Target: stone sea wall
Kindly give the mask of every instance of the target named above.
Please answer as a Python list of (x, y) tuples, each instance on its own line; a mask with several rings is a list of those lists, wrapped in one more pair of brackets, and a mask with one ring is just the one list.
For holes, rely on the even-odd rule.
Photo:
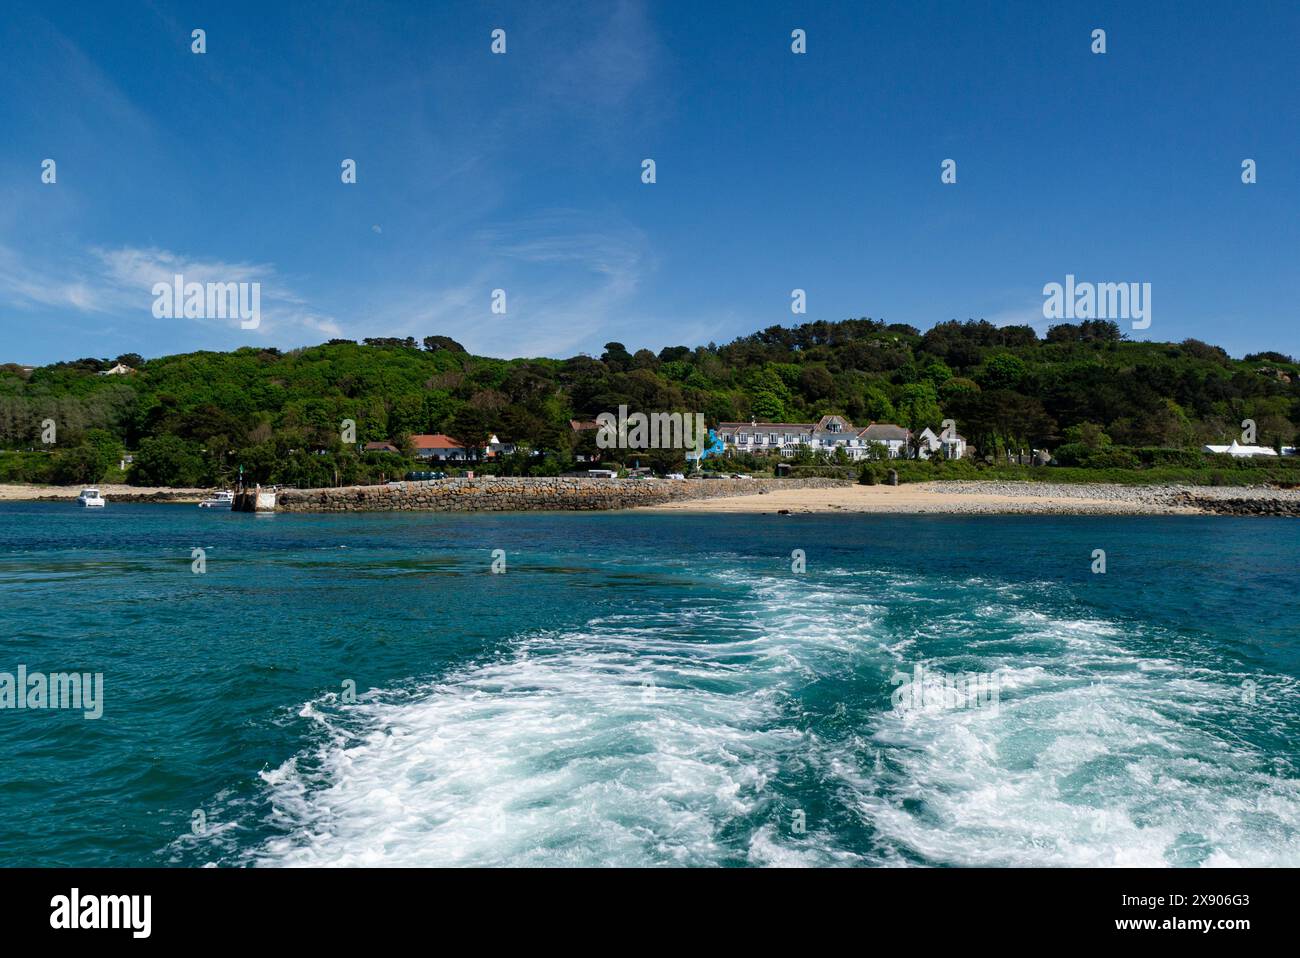
[(840, 479), (696, 479), (678, 480), (656, 479), (525, 478), (481, 477), (395, 483), (389, 485), (282, 491), (277, 494), (275, 511), (292, 512), (414, 511), (557, 511), (621, 509), (676, 501), (759, 494), (782, 489), (803, 488), (832, 488), (850, 484)]

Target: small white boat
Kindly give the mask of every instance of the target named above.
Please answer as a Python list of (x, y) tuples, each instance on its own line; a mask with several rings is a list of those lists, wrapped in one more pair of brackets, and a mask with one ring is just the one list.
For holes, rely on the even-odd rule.
[(105, 505), (105, 501), (97, 488), (84, 488), (76, 500), (79, 506), (91, 508), (103, 508)]
[(230, 510), (233, 506), (233, 501), (234, 497), (233, 492), (227, 490), (223, 490), (215, 493), (209, 498), (200, 502), (198, 507), (202, 508), (221, 509)]

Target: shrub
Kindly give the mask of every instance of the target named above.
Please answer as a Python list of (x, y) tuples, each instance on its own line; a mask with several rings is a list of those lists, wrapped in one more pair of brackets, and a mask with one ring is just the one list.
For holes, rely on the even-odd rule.
[(56, 457), (46, 452), (7, 452), (0, 455), (0, 481), (26, 483), (51, 483)]
[(933, 478), (947, 480), (972, 480), (980, 478), (980, 466), (972, 460), (966, 459), (947, 460), (939, 458), (931, 459)]
[(851, 480), (855, 478), (853, 466), (835, 465), (824, 463), (816, 463), (808, 465), (794, 465), (791, 471), (791, 478), (830, 478)]
[(1078, 466), (1093, 469), (1138, 469), (1142, 464), (1138, 456), (1126, 447), (1109, 446), (1091, 447), (1081, 442), (1064, 444), (1056, 449), (1054, 457), (1059, 466)]
[(1199, 451), (1173, 448), (1151, 447), (1143, 447), (1130, 450), (1139, 457), (1142, 465), (1146, 467), (1163, 466), (1174, 466), (1186, 468), (1196, 468), (1205, 465), (1205, 455)]
[(1140, 465), (1139, 457), (1126, 448), (1118, 447), (1105, 447), (1092, 452), (1082, 464), (1089, 468), (1100, 469), (1137, 469)]
[(1081, 442), (1063, 444), (1056, 449), (1053, 456), (1057, 463), (1062, 466), (1077, 466), (1084, 463), (1094, 450), (1090, 447)]
[(956, 473), (950, 475), (943, 472), (944, 467), (939, 464), (940, 460), (893, 460), (888, 466), (897, 472), (900, 483), (927, 482), (942, 478), (967, 478)]

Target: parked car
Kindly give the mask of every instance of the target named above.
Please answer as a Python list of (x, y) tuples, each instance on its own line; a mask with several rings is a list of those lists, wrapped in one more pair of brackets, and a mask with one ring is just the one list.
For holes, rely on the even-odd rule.
[(670, 473), (666, 474), (665, 478), (671, 480), (684, 480), (685, 478), (684, 474), (680, 473)]
[(421, 481), (447, 479), (447, 473), (440, 471), (408, 471), (404, 477), (406, 481)]
[(751, 475), (745, 474), (736, 473), (732, 473), (730, 476), (731, 479), (736, 479), (749, 480), (753, 478)]

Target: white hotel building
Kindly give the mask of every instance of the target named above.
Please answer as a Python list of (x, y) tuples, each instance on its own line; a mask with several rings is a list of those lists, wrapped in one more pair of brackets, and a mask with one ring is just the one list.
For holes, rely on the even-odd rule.
[(800, 447), (807, 448), (814, 452), (832, 452), (839, 446), (854, 461), (867, 458), (871, 445), (876, 444), (884, 448), (890, 458), (907, 457), (911, 432), (903, 427), (891, 424), (875, 423), (860, 430), (840, 415), (823, 416), (817, 423), (797, 423), (721, 422), (716, 430), (727, 450), (767, 454), (779, 452), (782, 456), (793, 456)]

